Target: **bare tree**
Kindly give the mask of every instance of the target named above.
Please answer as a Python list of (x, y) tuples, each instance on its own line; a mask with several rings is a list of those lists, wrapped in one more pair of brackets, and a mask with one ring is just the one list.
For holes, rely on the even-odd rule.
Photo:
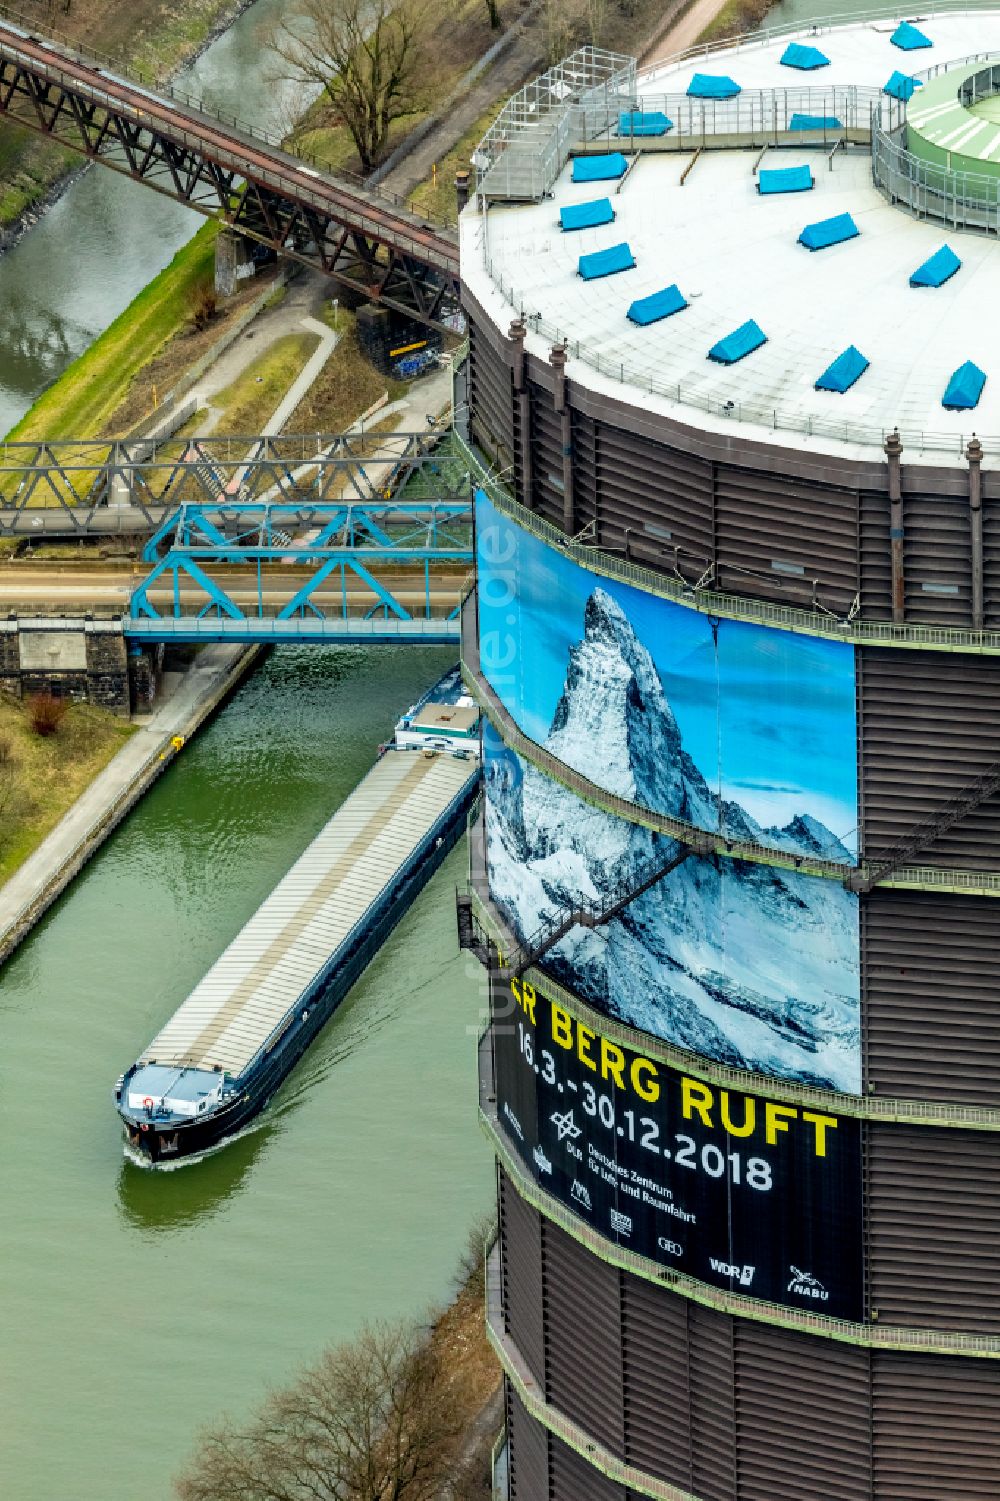
[(364, 173), (370, 172), (383, 154), (392, 122), (412, 111), (415, 103), (413, 88), (418, 69), (424, 0), (307, 0), (278, 28), (272, 40), (275, 51), (287, 69), (284, 75), (297, 83), (317, 85), (352, 136)]
[(273, 1393), (252, 1423), (244, 1431), (227, 1424), (206, 1434), (186, 1473), (175, 1484), (180, 1501), (400, 1501), (433, 1501), (450, 1472), (461, 1422), (434, 1346), (410, 1326), (374, 1325), (353, 1341), (327, 1352), (317, 1365), (286, 1389)]
[(491, 28), (495, 30), (500, 29), (501, 23), (501, 15), (498, 0), (486, 0), (486, 4)]

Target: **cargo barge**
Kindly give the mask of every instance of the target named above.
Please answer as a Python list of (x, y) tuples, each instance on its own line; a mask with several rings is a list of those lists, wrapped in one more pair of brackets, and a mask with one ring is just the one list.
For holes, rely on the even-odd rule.
[(328, 1019), (460, 835), (480, 779), (480, 712), (464, 694), (457, 669), (442, 679), (398, 721), (392, 742), (382, 747), (376, 763), (115, 1088), (115, 1103), (124, 1125), (127, 1148), (151, 1165), (203, 1154), (247, 1125), (263, 1108)]

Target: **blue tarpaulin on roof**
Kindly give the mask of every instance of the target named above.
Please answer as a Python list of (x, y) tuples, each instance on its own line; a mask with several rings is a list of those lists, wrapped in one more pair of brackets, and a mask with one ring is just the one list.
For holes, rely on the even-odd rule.
[(830, 130), (842, 128), (839, 118), (832, 116), (820, 116), (801, 113), (793, 113), (789, 122), (788, 129), (792, 131)]
[(563, 231), (577, 230), (600, 226), (614, 221), (616, 213), (608, 197), (579, 204), (564, 206), (560, 212), (560, 223)]
[(805, 191), (813, 188), (814, 180), (809, 165), (802, 165), (783, 169), (761, 169), (758, 174), (757, 191), (763, 195)]
[(624, 112), (619, 115), (618, 136), (662, 136), (673, 128), (673, 123), (665, 113), (657, 111), (651, 112)]
[(950, 410), (961, 410), (972, 409), (978, 404), (986, 379), (985, 373), (971, 361), (967, 361), (952, 375), (942, 399), (942, 406)]
[(643, 326), (659, 321), (687, 307), (688, 303), (674, 283), (672, 285), (654, 294), (634, 301), (629, 308), (627, 314), (628, 319), (634, 323)]
[(628, 163), (625, 156), (620, 152), (578, 157), (573, 160), (572, 182), (589, 182), (616, 179), (622, 177), (626, 171)]
[(578, 263), (578, 273), (585, 280), (596, 279), (632, 268), (636, 263), (630, 248), (626, 241), (605, 250), (586, 255), (580, 256)]
[(695, 73), (686, 91), (688, 96), (692, 97), (714, 99), (726, 99), (734, 97), (741, 92), (741, 86), (728, 76)]
[(749, 320), (719, 341), (709, 350), (708, 358), (718, 363), (733, 364), (745, 357), (766, 342), (766, 337), (755, 320)]
[(852, 217), (848, 212), (805, 226), (797, 241), (811, 251), (829, 247), (855, 237), (860, 233)]
[(797, 43), (790, 43), (786, 48), (779, 61), (783, 65), (801, 70), (812, 70), (829, 65), (830, 61), (828, 57), (817, 48)]
[(891, 43), (901, 50), (908, 51), (931, 47), (933, 43), (924, 33), (910, 23), (905, 21), (900, 23), (890, 39)]
[(856, 382), (868, 367), (870, 362), (855, 346), (851, 345), (835, 359), (815, 382), (815, 389), (843, 394)]
[(939, 287), (959, 270), (961, 261), (955, 252), (945, 243), (931, 257), (915, 270), (909, 279), (909, 285), (915, 287)]
[(917, 87), (921, 86), (918, 80), (895, 69), (887, 82), (883, 87), (882, 92), (889, 96), (905, 102), (911, 98)]

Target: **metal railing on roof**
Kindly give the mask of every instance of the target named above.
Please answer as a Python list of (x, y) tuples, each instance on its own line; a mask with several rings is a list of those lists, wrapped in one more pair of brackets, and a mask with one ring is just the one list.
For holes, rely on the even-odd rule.
[[(874, 184), (892, 204), (906, 206), (917, 218), (935, 220), (946, 226), (1000, 236), (1000, 176), (953, 169), (945, 164), (928, 161), (905, 146), (906, 112), (881, 101), (873, 111), (871, 129), (872, 173)], [(972, 55), (959, 63), (939, 64), (916, 76), (929, 79), (945, 69), (982, 61), (989, 78), (985, 93), (977, 89), (983, 74), (967, 81), (977, 98), (1000, 91), (1000, 60), (995, 52)]]
[(487, 197), (538, 200), (548, 191), (568, 159), (571, 146), (577, 139), (600, 135), (622, 106), (635, 93), (636, 58), (585, 46), (528, 83), (509, 100), (476, 149), (472, 158), (478, 174), (477, 192)]

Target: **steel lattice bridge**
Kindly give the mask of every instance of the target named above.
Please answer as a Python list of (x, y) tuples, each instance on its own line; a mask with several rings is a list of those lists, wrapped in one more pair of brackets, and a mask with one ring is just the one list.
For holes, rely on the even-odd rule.
[(288, 434), (283, 436), (17, 442), (0, 443), (0, 536), (93, 536), (122, 533), (148, 534), (162, 527), (181, 505), (252, 502), (327, 503), (335, 501), (378, 502), (398, 493), (468, 502), (470, 480), (467, 465), (443, 454), (440, 429), (409, 433)]
[(147, 574), (133, 589), (123, 624), (127, 636), (148, 640), (343, 641), (455, 642), (459, 635), (458, 606), (473, 561), (471, 461), (436, 427), (419, 433), (311, 435), (118, 442), (94, 440), (0, 445), (0, 530), (41, 539), (48, 534), (94, 535), (121, 530), (148, 534), (141, 558)]
[(457, 642), (461, 594), (473, 561), (471, 505), (468, 495), (463, 499), (390, 500), (383, 502), (186, 504), (151, 538), (142, 555), (151, 572), (133, 593), (124, 629), (130, 637), (153, 640), (332, 641), (409, 641), (424, 644)]
[(242, 234), (320, 270), (364, 296), (441, 330), (464, 326), (458, 302), (459, 258), (457, 232), (428, 224), (391, 196), (352, 182), (284, 149), (280, 143), (248, 124), (214, 114), (182, 91), (157, 87), (117, 60), (98, 58), (67, 42), (39, 37), (33, 20), (0, 11), (0, 115), (147, 185), (233, 227)]

